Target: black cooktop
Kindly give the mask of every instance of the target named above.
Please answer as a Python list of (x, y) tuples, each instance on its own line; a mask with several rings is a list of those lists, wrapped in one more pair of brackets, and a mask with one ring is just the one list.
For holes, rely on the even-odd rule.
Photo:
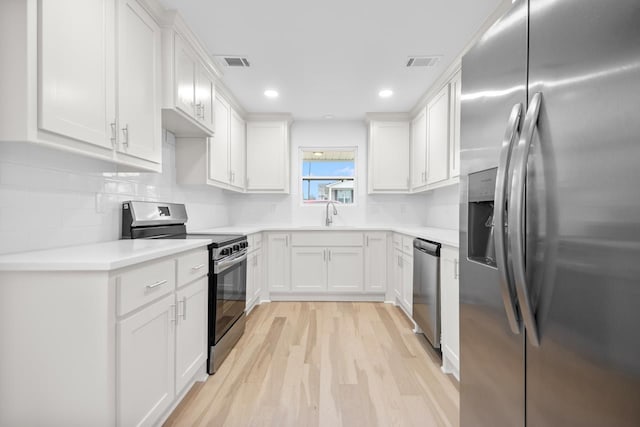
[(218, 248), (233, 243), (246, 240), (246, 236), (242, 235), (233, 235), (211, 234), (206, 234), (189, 233), (185, 234), (169, 235), (158, 236), (154, 238), (169, 239), (208, 239), (212, 240), (212, 244), (210, 246), (214, 248)]

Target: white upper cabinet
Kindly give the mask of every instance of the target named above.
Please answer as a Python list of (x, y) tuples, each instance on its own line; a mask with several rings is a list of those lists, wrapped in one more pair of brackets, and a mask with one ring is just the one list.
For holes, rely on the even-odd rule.
[(460, 151), (461, 105), (461, 71), (458, 71), (454, 76), (450, 82), (450, 127), (451, 125), (450, 134), (449, 169), (449, 176), (452, 178), (459, 177), (460, 173)]
[(245, 122), (228, 101), (220, 96), (216, 96), (214, 108), (215, 122), (215, 136), (207, 138), (178, 137), (176, 147), (176, 167), (177, 181), (182, 184), (206, 184), (229, 190), (240, 192), (244, 192), (245, 132)]
[(162, 36), (163, 62), (163, 87), (162, 122), (164, 127), (179, 137), (186, 137), (213, 136), (215, 129), (215, 77), (219, 77), (219, 73), (209, 59), (205, 49), (200, 45), (195, 37), (179, 15), (174, 10), (165, 14), (165, 25)]
[[(160, 74), (160, 30), (155, 17), (145, 6), (146, 2), (133, 0), (64, 0), (53, 2), (27, 0), (20, 2), (0, 2), (0, 39), (12, 41), (0, 44), (0, 60), (3, 65), (3, 76), (0, 82), (0, 141), (29, 141), (124, 165), (134, 170), (161, 171)], [(68, 20), (73, 16), (73, 26)]]
[(289, 124), (287, 120), (277, 120), (273, 121), (248, 121), (246, 127), (246, 184), (247, 192), (276, 193), (289, 193), (289, 171), (290, 167), (289, 148)]
[[(107, 0), (66, 0), (55, 2), (40, 2), (41, 24), (39, 35), (40, 51), (40, 78), (39, 82), (40, 102), (39, 127), (44, 130), (110, 149), (112, 147), (110, 122), (115, 122), (115, 110), (113, 103), (114, 81), (109, 62), (110, 58), (107, 51), (113, 37), (115, 28), (113, 24), (114, 2)], [(69, 25), (68, 18), (70, 11), (82, 19), (74, 19), (74, 25)], [(9, 63), (6, 57), (3, 61), (3, 68)]]
[(433, 184), (448, 179), (449, 175), (449, 86), (445, 85), (438, 93), (428, 104), (426, 109), (427, 117), (427, 184)]
[(230, 182), (229, 159), (229, 144), (230, 138), (229, 122), (231, 114), (231, 109), (228, 103), (220, 97), (216, 97), (215, 108), (216, 121), (215, 130), (215, 135), (209, 139), (209, 177), (211, 180), (227, 184)]
[(369, 193), (404, 193), (409, 191), (410, 180), (409, 176), (410, 140), (410, 127), (408, 121), (371, 121), (369, 132), (369, 160), (368, 187)]
[(427, 147), (427, 121), (426, 108), (423, 108), (411, 122), (411, 190), (414, 191), (422, 187), (426, 186), (427, 180), (427, 161), (426, 157)]
[(120, 133), (118, 151), (125, 154), (160, 163), (161, 159), (161, 133), (160, 112), (157, 108), (160, 104), (160, 47), (161, 39), (159, 27), (136, 0), (120, 0), (118, 10), (118, 112)]
[(236, 111), (232, 109), (230, 119), (230, 137), (229, 152), (230, 160), (229, 164), (230, 172), (230, 184), (235, 187), (242, 189), (244, 188), (246, 182), (245, 167), (246, 155), (245, 151), (246, 141), (246, 124), (244, 120)]

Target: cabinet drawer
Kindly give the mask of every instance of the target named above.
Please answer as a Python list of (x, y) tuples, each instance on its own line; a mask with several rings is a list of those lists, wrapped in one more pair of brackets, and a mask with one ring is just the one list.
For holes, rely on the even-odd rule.
[(207, 274), (209, 269), (208, 250), (199, 250), (197, 251), (190, 252), (177, 258), (177, 275), (178, 279), (177, 286), (180, 287), (185, 285), (196, 279), (201, 277)]
[(123, 315), (156, 299), (169, 293), (174, 291), (175, 287), (175, 263), (174, 259), (168, 259), (163, 261), (151, 263), (122, 273), (117, 277), (118, 315)]
[(319, 231), (315, 232), (305, 232), (293, 233), (291, 237), (292, 246), (363, 246), (363, 233), (359, 232), (347, 232), (325, 231)]
[(410, 255), (414, 254), (413, 253), (413, 237), (407, 236), (402, 236), (402, 250), (406, 253)]

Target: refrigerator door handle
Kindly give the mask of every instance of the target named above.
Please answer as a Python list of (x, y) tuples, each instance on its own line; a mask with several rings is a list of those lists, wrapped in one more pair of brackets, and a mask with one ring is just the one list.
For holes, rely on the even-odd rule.
[(539, 92), (534, 94), (527, 111), (519, 143), (511, 185), (511, 195), (510, 214), (508, 219), (509, 231), (509, 239), (516, 290), (522, 316), (530, 343), (536, 347), (540, 346), (537, 324), (527, 285), (525, 267), (524, 240), (525, 227), (524, 220), (524, 196), (528, 157), (537, 123), (543, 95)]
[(509, 325), (514, 334), (519, 334), (521, 330), (520, 320), (517, 313), (516, 304), (516, 297), (513, 282), (508, 270), (508, 263), (505, 246), (505, 215), (510, 161), (514, 147), (519, 139), (518, 131), (522, 114), (522, 103), (517, 103), (512, 108), (505, 133), (500, 153), (499, 164), (497, 172), (494, 201), (494, 239), (496, 262), (498, 270), (503, 302)]

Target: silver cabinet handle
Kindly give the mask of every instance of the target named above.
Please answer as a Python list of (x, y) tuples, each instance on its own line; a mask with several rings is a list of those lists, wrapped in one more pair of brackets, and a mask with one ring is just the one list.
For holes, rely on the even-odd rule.
[(185, 320), (186, 320), (186, 315), (187, 301), (187, 297), (185, 296), (181, 302), (182, 304), (182, 319)]
[(195, 266), (191, 268), (192, 271), (196, 271), (201, 269), (206, 266), (204, 265), (206, 264), (201, 264), (196, 266)]
[(288, 248), (289, 244), (289, 237), (287, 234), (285, 237), (285, 244)]
[(174, 323), (177, 321), (176, 310), (176, 306), (177, 305), (174, 304), (170, 305), (170, 322)]
[(167, 280), (162, 280), (146, 286), (147, 288), (151, 289), (162, 285), (167, 283)]
[(365, 237), (366, 241), (366, 245), (368, 248), (369, 244), (369, 236), (367, 236)]
[(459, 263), (458, 259), (454, 259), (454, 279), (459, 279)]
[(522, 113), (522, 106), (519, 102), (512, 108), (503, 140), (499, 158), (494, 199), (494, 243), (502, 297), (503, 303), (510, 328), (514, 334), (519, 334), (521, 329), (520, 321), (518, 317), (515, 300), (516, 298), (513, 279), (509, 274), (508, 261), (505, 246), (505, 219), (510, 162), (514, 147), (518, 140), (518, 130)]
[(525, 326), (530, 343), (536, 347), (540, 345), (537, 324), (527, 285), (525, 266), (524, 241), (524, 197), (527, 163), (530, 149), (537, 123), (542, 99), (542, 95), (539, 91), (533, 97), (528, 108), (518, 146), (518, 150), (512, 177), (510, 212), (508, 220), (509, 234), (509, 245), (513, 260), (512, 261), (517, 296)]
[(331, 261), (331, 250), (328, 250), (328, 260)]
[(122, 142), (123, 145), (128, 147), (129, 145), (129, 132), (128, 125), (127, 123), (123, 129), (122, 127), (123, 136), (124, 138)]
[(111, 138), (110, 138), (112, 145), (115, 145), (116, 144), (117, 136), (117, 124), (115, 120), (114, 121), (110, 123), (111, 133)]
[(326, 262), (327, 260), (326, 249), (323, 249), (323, 261)]

